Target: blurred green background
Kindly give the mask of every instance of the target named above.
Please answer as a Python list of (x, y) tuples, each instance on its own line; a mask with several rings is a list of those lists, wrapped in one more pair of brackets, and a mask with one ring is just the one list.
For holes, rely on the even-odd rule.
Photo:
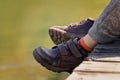
[(95, 19), (99, 16), (107, 4), (108, 4), (109, 0), (0, 0), (0, 80), (63, 80), (70, 74), (64, 73), (56, 73), (49, 71), (37, 63), (34, 59), (32, 55), (32, 52), (34, 48), (41, 45), (42, 46), (46, 46), (44, 47), (50, 48), (54, 45), (50, 39), (48, 35), (48, 28), (54, 25), (67, 25), (71, 23), (78, 22), (89, 17), (93, 17)]

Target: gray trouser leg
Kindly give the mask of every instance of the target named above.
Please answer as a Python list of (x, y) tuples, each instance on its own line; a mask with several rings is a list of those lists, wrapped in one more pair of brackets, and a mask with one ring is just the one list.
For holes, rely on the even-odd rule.
[[(116, 58), (120, 57), (120, 44), (119, 46), (120, 42), (120, 39), (115, 40), (114, 42), (107, 44), (98, 44), (93, 50), (90, 54), (87, 59), (90, 60), (96, 60), (107, 61), (111, 61), (110, 58), (118, 57)], [(112, 61), (116, 61), (114, 60), (112, 59)], [(118, 61), (120, 61), (120, 60), (116, 59)], [(107, 60), (107, 58), (108, 58), (108, 59)]]
[(111, 0), (111, 2), (109, 4), (98, 19), (96, 21), (93, 25), (91, 29), (90, 29), (88, 33), (93, 39), (99, 43), (105, 43), (110, 42), (114, 40), (120, 36), (120, 0)]

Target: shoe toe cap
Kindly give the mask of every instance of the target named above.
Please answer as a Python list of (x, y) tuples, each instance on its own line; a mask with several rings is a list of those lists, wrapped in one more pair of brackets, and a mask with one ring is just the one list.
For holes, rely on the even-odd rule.
[(33, 53), (34, 57), (38, 59), (38, 56), (43, 59), (47, 61), (51, 64), (52, 64), (57, 55), (57, 54), (54, 49), (48, 49), (43, 47), (39, 47), (37, 48), (33, 51)]

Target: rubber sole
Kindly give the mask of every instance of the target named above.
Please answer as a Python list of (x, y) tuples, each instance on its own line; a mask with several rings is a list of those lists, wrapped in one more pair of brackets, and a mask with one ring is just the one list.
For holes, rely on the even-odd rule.
[(79, 37), (79, 35), (73, 33), (67, 32), (61, 29), (54, 27), (53, 27), (49, 29), (49, 35), (52, 41), (57, 45), (61, 43), (66, 43), (69, 39), (77, 37)]
[(49, 70), (51, 70), (51, 71), (60, 73), (61, 72), (66, 72), (71, 73), (72, 71), (71, 72), (69, 68), (62, 68), (56, 67), (48, 63), (48, 61), (47, 61), (40, 56), (36, 49), (33, 51), (33, 55), (36, 60), (36, 61)]

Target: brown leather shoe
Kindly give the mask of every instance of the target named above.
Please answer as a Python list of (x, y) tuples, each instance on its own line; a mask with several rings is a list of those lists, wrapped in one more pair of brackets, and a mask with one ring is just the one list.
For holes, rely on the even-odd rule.
[(67, 72), (71, 73), (75, 67), (77, 67), (84, 59), (85, 58), (87, 57), (89, 52), (83, 49), (78, 42), (79, 38), (74, 38), (76, 39), (71, 39), (64, 44), (64, 43), (58, 45), (53, 47), (52, 49), (48, 49), (43, 47), (39, 47), (34, 50), (33, 53), (35, 59), (43, 66), (52, 71), (57, 72)]
[(86, 34), (87, 34), (88, 30), (90, 29), (94, 22), (95, 21), (91, 18), (86, 19), (88, 20), (84, 20), (79, 23), (75, 24), (73, 24), (66, 26), (54, 26), (49, 29), (49, 34), (52, 40), (55, 44), (65, 43), (67, 41), (72, 38), (79, 37), (81, 38), (82, 37)]

